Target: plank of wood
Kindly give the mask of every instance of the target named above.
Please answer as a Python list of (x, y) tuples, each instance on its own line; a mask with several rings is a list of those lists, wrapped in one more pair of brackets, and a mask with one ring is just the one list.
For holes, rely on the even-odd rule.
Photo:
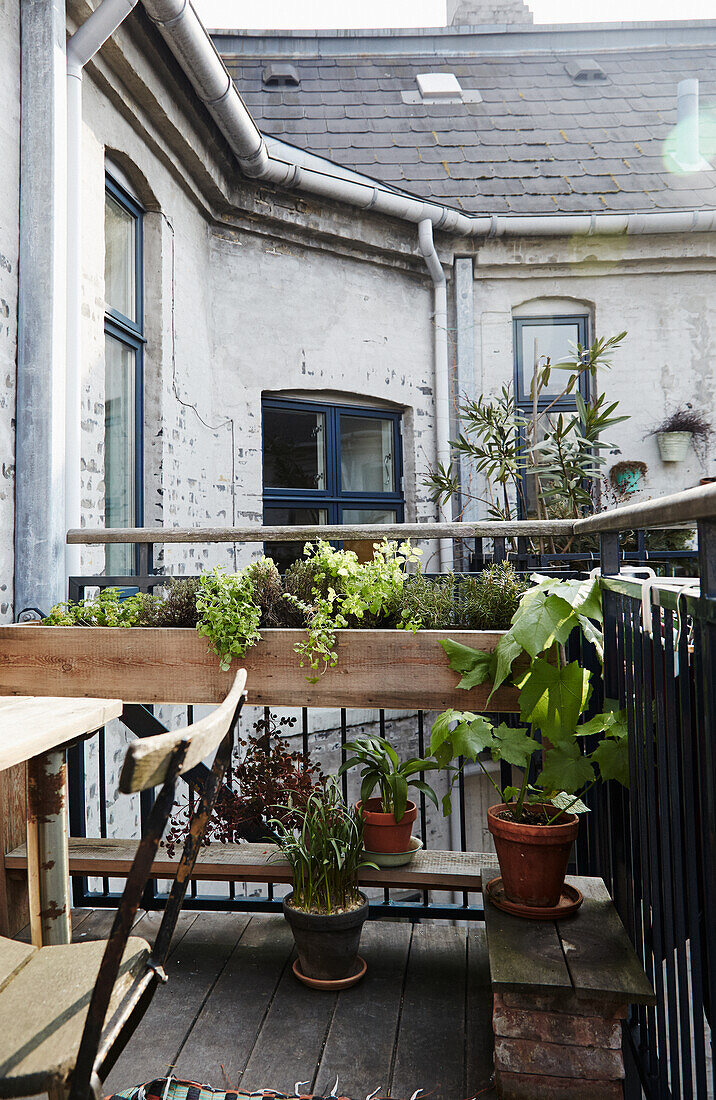
[(253, 917), (239, 940), (208, 998), (182, 1049), (176, 1064), (176, 1074), (183, 1079), (211, 1083), (218, 1088), (236, 1088), (245, 1069), (273, 995), (293, 950), (293, 936), (282, 915), (262, 915)]
[(26, 775), (27, 765), (23, 763), (0, 772), (0, 934), (14, 936), (29, 920), (27, 876), (20, 877), (9, 874), (5, 866), (4, 855), (26, 841), (27, 808), (26, 803)]
[(462, 522), (424, 523), (284, 526), (285, 525), (190, 528), (171, 527), (143, 528), (90, 528), (70, 529), (67, 533), (67, 544), (98, 545), (117, 543), (139, 544), (248, 542), (365, 539), (379, 541), (385, 538), (428, 540), (445, 537), (468, 538), (543, 535), (572, 533), (576, 521), (567, 520), (537, 520)]
[(336, 636), (337, 666), (326, 671), (314, 685), (308, 682), (293, 646), (306, 635), (302, 630), (276, 629), (262, 631), (261, 641), (227, 672), (221, 671), (217, 656), (208, 649), (207, 641), (191, 629), (143, 629), (1, 626), (0, 631), (0, 695), (26, 694), (80, 697), (102, 693), (140, 703), (218, 703), (226, 697), (238, 667), (247, 668), (250, 704), (264, 706), (306, 706), (441, 710), (448, 706), (479, 711), (518, 711), (518, 693), (514, 687), (502, 686), (488, 703), (489, 683), (465, 691), (457, 688), (458, 675), (451, 670), (439, 640), (453, 637), (468, 645), (491, 652), (504, 632), (440, 630), (412, 633), (395, 630), (339, 630)]
[[(0, 1075), (9, 1094), (21, 1095), (43, 1091), (53, 1078), (64, 1078), (73, 1066), (82, 1032), (92, 990), (104, 951), (102, 941), (40, 948), (0, 993)], [(125, 951), (119, 977), (113, 992), (108, 1015), (112, 1015), (146, 969), (148, 946), (142, 939), (130, 937)]]
[(404, 974), (406, 969), (411, 936), (410, 926), (405, 923), (378, 921), (365, 924), (361, 939), (360, 954), (366, 961), (368, 969), (365, 978), (354, 988), (340, 993), (321, 1059), (314, 1087), (316, 1094), (329, 1096), (338, 1080), (337, 1095), (365, 1097), (381, 1087), (381, 1096), (388, 1088), (394, 1046), (400, 1015)]
[(574, 917), (560, 921), (557, 925), (562, 947), (577, 998), (592, 998), (601, 996), (625, 1003), (656, 1004), (656, 998), (653, 988), (646, 975), (603, 881), (598, 878), (570, 877), (568, 881), (579, 888), (584, 896), (584, 902)]
[(9, 938), (0, 937), (0, 991), (5, 988), (8, 984), (36, 952), (37, 948)]
[(202, 912), (198, 914), (176, 945), (167, 962), (168, 983), (158, 986), (151, 1004), (131, 1041), (114, 1066), (105, 1083), (104, 1092), (108, 1095), (139, 1083), (163, 1076), (172, 1071), (181, 1050), (204, 1003), (250, 918), (234, 914)]
[(572, 984), (555, 923), (550, 921), (529, 921), (502, 911), (486, 900), (485, 907), (485, 922), (492, 987), (496, 990), (529, 990), (536, 992), (572, 994)]
[[(287, 964), (280, 979), (242, 1076), (240, 1084), (247, 1091), (264, 1089), (293, 1094), (294, 1090), (310, 1095), (325, 1040), (331, 1023), (337, 1000), (337, 994), (309, 989), (297, 980)], [(298, 1082), (304, 1083), (299, 1091), (294, 1089)]]
[(165, 780), (173, 757), (180, 744), (188, 742), (188, 748), (179, 774), (188, 772), (218, 748), (228, 731), (244, 692), (246, 681), (245, 669), (239, 669), (226, 697), (213, 712), (200, 720), (177, 731), (171, 731), (133, 741), (128, 747), (119, 782), (120, 792), (127, 794), (156, 787)]
[(489, 961), (485, 929), (470, 926), (467, 933), (467, 991), (465, 1056), (466, 1072), (465, 1095), (485, 1097), (493, 1074), (494, 1042), (492, 1024), (492, 1008), (493, 1000), (490, 979)]
[(463, 929), (432, 925), (419, 925), (414, 927), (406, 977), (390, 1095), (410, 1098), (417, 1089), (433, 1100), (454, 1100), (465, 1095), (465, 1084), (466, 938)]
[[(76, 738), (93, 732), (111, 720), (121, 715), (123, 704), (120, 698), (80, 698), (48, 697), (48, 692), (41, 692), (40, 696), (22, 696), (15, 691), (0, 693), (14, 697), (0, 699), (0, 771), (59, 747)], [(71, 694), (65, 690), (61, 695)]]
[[(497, 862), (494, 854), (429, 850), (417, 853), (410, 865), (400, 868), (363, 868), (360, 874), (360, 884), (420, 889), (481, 891), (483, 867), (489, 868), (488, 876), (493, 877)], [(272, 861), (276, 848), (269, 844), (224, 844), (213, 842), (201, 848), (192, 878), (202, 881), (226, 881), (287, 883), (291, 881), (289, 866), (285, 861)], [(70, 873), (103, 877), (124, 877), (128, 874), (136, 849), (137, 840), (70, 838), (69, 845)], [(178, 855), (170, 860), (165, 848), (160, 848), (152, 867), (152, 877), (171, 878), (178, 867)], [(27, 866), (26, 846), (22, 845), (6, 855), (6, 867), (12, 871), (24, 871)]]

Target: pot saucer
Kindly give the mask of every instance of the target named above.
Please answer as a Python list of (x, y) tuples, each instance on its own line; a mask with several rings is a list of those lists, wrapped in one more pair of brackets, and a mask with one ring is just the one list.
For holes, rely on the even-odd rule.
[(367, 968), (367, 964), (361, 956), (357, 956), (353, 973), (346, 978), (333, 980), (322, 980), (309, 977), (302, 972), (299, 959), (294, 960), (292, 970), (297, 979), (307, 986), (316, 989), (328, 991), (335, 991), (345, 989), (357, 984), (365, 975)]
[(423, 843), (421, 839), (414, 836), (410, 838), (410, 847), (406, 852), (390, 853), (372, 852), (364, 848), (364, 854), (369, 861), (374, 863), (379, 867), (383, 868), (398, 867), (406, 865), (410, 863), (417, 852), (423, 848)]
[(536, 907), (510, 901), (506, 898), (501, 876), (489, 881), (484, 887), (484, 892), (492, 904), (504, 911), (525, 918), (535, 920), (557, 920), (570, 916), (578, 910), (583, 901), (583, 894), (575, 887), (565, 882), (558, 905), (551, 907)]

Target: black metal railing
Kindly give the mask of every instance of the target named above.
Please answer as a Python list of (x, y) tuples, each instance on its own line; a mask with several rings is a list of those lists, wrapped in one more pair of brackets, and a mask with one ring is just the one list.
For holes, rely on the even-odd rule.
[[(577, 871), (604, 877), (636, 950), (657, 993), (656, 1007), (635, 1007), (625, 1025), (628, 1100), (708, 1100), (716, 1095), (716, 1072), (712, 1055), (712, 1009), (716, 1000), (716, 486), (707, 487), (573, 522), (569, 532), (593, 540), (586, 550), (574, 546), (558, 556), (535, 550), (535, 536), (567, 532), (566, 525), (535, 525), (411, 525), (421, 530), (351, 530), (350, 537), (375, 538), (382, 534), (459, 539), (473, 557), (467, 567), (481, 568), (489, 558), (481, 539), (490, 539), (489, 555), (497, 561), (509, 555), (523, 571), (555, 569), (566, 575), (598, 566), (601, 570), (605, 613), (604, 673), (595, 677), (594, 705), (611, 698), (626, 710), (629, 730), (630, 790), (612, 784), (595, 786), (589, 794), (590, 815), (582, 826), (576, 854)], [(642, 531), (671, 524), (698, 526), (698, 575), (690, 592), (667, 578), (676, 571), (693, 572), (693, 551), (662, 551), (658, 563), (663, 579), (647, 578), (649, 600), (644, 600), (644, 584), (627, 569), (656, 563)], [(427, 895), (406, 899), (388, 893), (372, 908), (376, 915), (399, 912), (417, 920), (425, 916), (481, 918), (481, 901), (476, 894), (433, 905)], [(128, 541), (144, 540), (146, 569), (136, 578), (76, 577), (72, 595), (79, 595), (85, 585), (129, 584), (146, 591), (165, 580), (152, 572), (149, 532)], [(270, 889), (259, 898), (194, 896), (193, 904), (206, 907), (277, 908)], [(452, 835), (455, 848), (467, 849), (470, 793), (463, 778), (456, 800), (458, 823)], [(84, 779), (76, 764), (71, 779), (73, 832), (82, 834)], [(427, 714), (414, 713), (414, 749), (422, 754), (428, 739)], [(341, 760), (350, 725), (350, 712), (340, 711), (338, 751)], [(428, 809), (422, 798), (418, 820), (423, 843), (429, 843)], [(310, 713), (301, 710), (302, 747), (311, 749)], [(110, 895), (104, 883), (99, 891), (75, 896), (78, 901), (97, 904)], [(581, 658), (597, 671), (594, 654), (578, 640)], [(380, 729), (389, 718), (380, 711), (373, 718)], [(89, 541), (78, 531), (72, 540), (103, 542), (102, 534)], [(339, 539), (339, 530), (311, 531)], [(620, 533), (628, 531), (630, 550), (620, 540)], [(148, 901), (160, 904), (159, 892)]]

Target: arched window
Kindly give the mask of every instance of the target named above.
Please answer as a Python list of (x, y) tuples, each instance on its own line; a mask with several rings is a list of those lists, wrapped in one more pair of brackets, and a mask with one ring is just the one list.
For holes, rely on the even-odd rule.
[[(129, 527), (142, 525), (143, 519), (143, 374), (144, 322), (143, 253), (143, 208), (127, 188), (108, 172), (106, 176), (105, 209), (105, 400), (104, 448), (105, 527)], [(120, 545), (107, 545), (104, 571), (110, 576), (124, 576), (135, 571), (136, 565), (133, 547)]]

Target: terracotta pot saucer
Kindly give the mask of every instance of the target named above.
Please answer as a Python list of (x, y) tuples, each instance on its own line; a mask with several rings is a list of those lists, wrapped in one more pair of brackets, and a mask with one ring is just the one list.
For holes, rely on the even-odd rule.
[(492, 904), (504, 911), (525, 918), (535, 920), (558, 920), (574, 914), (579, 908), (583, 901), (583, 894), (575, 887), (565, 883), (558, 904), (553, 907), (536, 907), (513, 902), (506, 898), (501, 877), (496, 877), (488, 882), (484, 888), (484, 892)]
[(357, 956), (353, 973), (346, 978), (333, 980), (322, 980), (309, 977), (302, 972), (298, 958), (293, 963), (293, 972), (297, 979), (307, 986), (320, 990), (331, 991), (336, 991), (348, 988), (356, 984), (363, 978), (367, 969), (367, 963), (361, 956)]

